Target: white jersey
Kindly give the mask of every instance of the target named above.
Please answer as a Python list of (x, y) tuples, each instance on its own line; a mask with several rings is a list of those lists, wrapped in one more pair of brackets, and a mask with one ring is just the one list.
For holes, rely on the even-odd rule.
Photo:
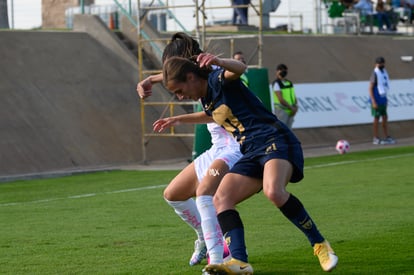
[(241, 146), (239, 144), (234, 137), (223, 128), (217, 124), (215, 123), (207, 123), (207, 128), (211, 135), (211, 140), (212, 146), (219, 148), (222, 147), (227, 147), (232, 146), (237, 147)]
[(201, 182), (203, 177), (207, 173), (208, 169), (213, 161), (217, 159), (221, 159), (228, 165), (229, 169), (239, 160), (242, 155), (240, 152), (240, 145), (233, 136), (220, 126), (215, 123), (208, 123), (207, 128), (211, 135), (211, 140), (212, 144), (211, 148), (206, 151), (199, 156), (194, 160), (195, 169), (199, 182)]

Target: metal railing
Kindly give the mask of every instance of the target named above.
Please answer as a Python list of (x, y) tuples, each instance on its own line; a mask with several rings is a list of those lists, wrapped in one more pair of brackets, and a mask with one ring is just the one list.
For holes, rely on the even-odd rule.
[[(195, 31), (195, 37), (199, 42), (202, 49), (206, 44), (206, 10), (242, 7), (250, 7), (260, 16), (262, 9), (261, 1), (259, 1), (260, 5), (256, 7), (252, 5), (230, 6), (223, 5), (212, 7), (206, 7), (204, 0), (196, 0), (190, 5), (179, 5), (169, 6), (168, 1), (157, 0), (155, 5), (153, 0), (149, 5), (142, 5), (140, 0), (137, 0), (136, 5), (133, 5), (130, 0), (128, 7), (123, 6), (118, 0), (113, 0), (119, 13), (126, 17), (131, 24), (137, 29), (138, 65), (139, 80), (143, 80), (146, 77), (152, 74), (160, 73), (162, 69), (148, 69), (144, 67), (144, 58), (143, 54), (146, 43), (150, 46), (151, 50), (155, 52), (158, 59), (160, 62), (163, 49), (162, 45), (167, 45), (169, 38), (156, 37), (152, 34), (147, 33), (144, 28), (143, 23), (150, 11), (164, 10), (168, 15), (172, 19), (182, 28), (182, 31), (191, 35), (179, 21), (170, 9), (189, 8), (194, 8), (194, 19), (196, 24)], [(177, 110), (177, 106), (185, 107), (198, 104), (198, 102), (180, 102), (174, 101), (172, 97), (169, 101), (162, 101), (140, 100), (140, 109), (142, 159), (145, 164), (147, 161), (147, 156), (146, 147), (150, 139), (156, 137), (194, 137), (194, 132), (188, 133), (177, 132), (173, 126), (168, 133), (155, 133), (146, 129), (146, 108), (151, 107), (165, 106), (164, 110), (160, 113), (162, 118), (168, 111), (169, 116), (175, 115)], [(256, 35), (242, 35), (238, 34), (225, 38), (230, 40), (230, 49), (231, 55), (234, 51), (234, 40), (242, 38), (257, 38), (257, 47), (254, 53), (258, 55), (258, 65), (251, 65), (251, 67), (262, 67), (262, 24), (261, 20)], [(223, 39), (223, 36), (219, 37), (209, 37), (210, 40), (219, 39)], [(83, 8), (82, 11), (87, 13), (87, 9)]]
[(297, 31), (303, 31), (304, 27), (303, 26), (303, 16), (302, 14), (290, 15), (279, 15), (273, 14), (275, 15), (270, 15), (271, 18), (287, 18), (288, 20), (287, 26), (287, 30), (289, 33), (293, 31), (291, 21), (292, 18), (298, 20), (299, 22), (299, 30)]
[[(146, 15), (150, 10), (166, 10), (167, 14), (171, 14), (170, 8), (178, 9), (181, 8), (194, 8), (195, 32), (195, 34), (201, 48), (204, 49), (206, 44), (206, 10), (229, 8), (233, 8), (237, 6), (228, 6), (224, 5), (211, 7), (206, 7), (204, 0), (194, 0), (192, 5), (180, 5), (168, 6), (168, 0), (165, 3), (160, 0), (157, 1), (157, 6), (141, 6), (141, 1), (138, 0), (138, 6), (142, 8), (137, 9), (137, 18), (141, 18), (137, 23), (138, 47), (139, 79), (144, 79), (144, 76), (158, 71), (153, 71), (144, 70), (143, 65), (143, 58), (142, 54), (143, 50), (143, 44), (149, 42), (148, 38), (144, 38), (141, 26), (142, 15)], [(195, 133), (176, 133), (173, 127), (168, 134), (148, 133), (145, 128), (145, 108), (149, 106), (157, 106), (164, 105), (168, 106), (171, 115), (173, 115), (175, 105), (190, 105), (199, 104), (195, 102), (152, 102), (144, 100), (141, 100), (140, 104), (141, 108), (141, 124), (143, 136), (142, 143), (143, 161), (146, 162), (146, 145), (149, 138), (156, 137), (193, 137)], [(258, 67), (262, 67), (262, 22), (260, 22), (257, 35), (243, 35), (247, 37), (254, 37), (258, 39), (257, 48), (255, 53), (258, 54)], [(238, 7), (252, 7), (255, 12), (260, 16), (262, 9), (261, 1), (259, 1), (260, 5), (256, 7), (252, 5), (242, 5)], [(234, 51), (234, 39), (244, 37), (236, 33), (235, 37), (230, 37), (229, 42), (230, 40), (231, 55)], [(212, 40), (217, 39), (223, 39), (223, 36), (215, 38), (213, 36), (208, 38)], [(170, 16), (175, 20), (180, 21), (174, 16)], [(182, 27), (184, 32), (189, 32)]]

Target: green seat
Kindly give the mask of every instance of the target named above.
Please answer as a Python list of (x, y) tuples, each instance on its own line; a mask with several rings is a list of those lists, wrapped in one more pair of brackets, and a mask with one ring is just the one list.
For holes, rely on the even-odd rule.
[(328, 10), (328, 15), (330, 18), (334, 18), (343, 17), (343, 13), (345, 9), (345, 5), (344, 7), (339, 1), (332, 1)]
[(364, 27), (369, 27), (370, 29), (370, 33), (374, 32), (373, 31), (373, 26), (378, 26), (378, 19), (373, 15), (360, 15), (360, 23), (361, 29), (364, 29)]
[(378, 20), (375, 16), (371, 15), (362, 15), (360, 18), (360, 22), (365, 24), (368, 25), (371, 23), (373, 25), (378, 26)]

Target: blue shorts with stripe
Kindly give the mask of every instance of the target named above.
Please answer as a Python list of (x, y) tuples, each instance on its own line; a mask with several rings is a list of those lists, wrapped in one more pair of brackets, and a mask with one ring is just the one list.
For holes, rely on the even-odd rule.
[(275, 126), (275, 130), (272, 135), (268, 135), (264, 137), (260, 136), (256, 137), (249, 142), (245, 142), (241, 147), (241, 151), (244, 155), (242, 157), (233, 167), (230, 172), (255, 178), (263, 178), (263, 172), (265, 163), (269, 160), (274, 159), (284, 159), (290, 162), (293, 166), (293, 173), (290, 182), (299, 182), (304, 176), (304, 159), (301, 144), (295, 135), (281, 122), (277, 122)]

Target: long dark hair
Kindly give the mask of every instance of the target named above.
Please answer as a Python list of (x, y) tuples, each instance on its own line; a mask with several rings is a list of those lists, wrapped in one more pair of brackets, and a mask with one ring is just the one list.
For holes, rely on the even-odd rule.
[(186, 58), (190, 58), (199, 54), (203, 52), (200, 48), (199, 43), (194, 39), (185, 33), (181, 32), (176, 32), (172, 37), (169, 43), (165, 48), (163, 52), (162, 61), (164, 63), (166, 59), (171, 58), (169, 57), (177, 56)]
[(198, 63), (193, 59), (197, 57), (190, 58), (186, 58), (174, 56), (169, 58), (164, 62), (163, 69), (163, 83), (166, 87), (169, 81), (185, 82), (187, 77), (187, 73), (192, 73), (199, 77), (203, 79), (208, 79), (208, 75), (213, 70), (210, 68), (200, 68)]

